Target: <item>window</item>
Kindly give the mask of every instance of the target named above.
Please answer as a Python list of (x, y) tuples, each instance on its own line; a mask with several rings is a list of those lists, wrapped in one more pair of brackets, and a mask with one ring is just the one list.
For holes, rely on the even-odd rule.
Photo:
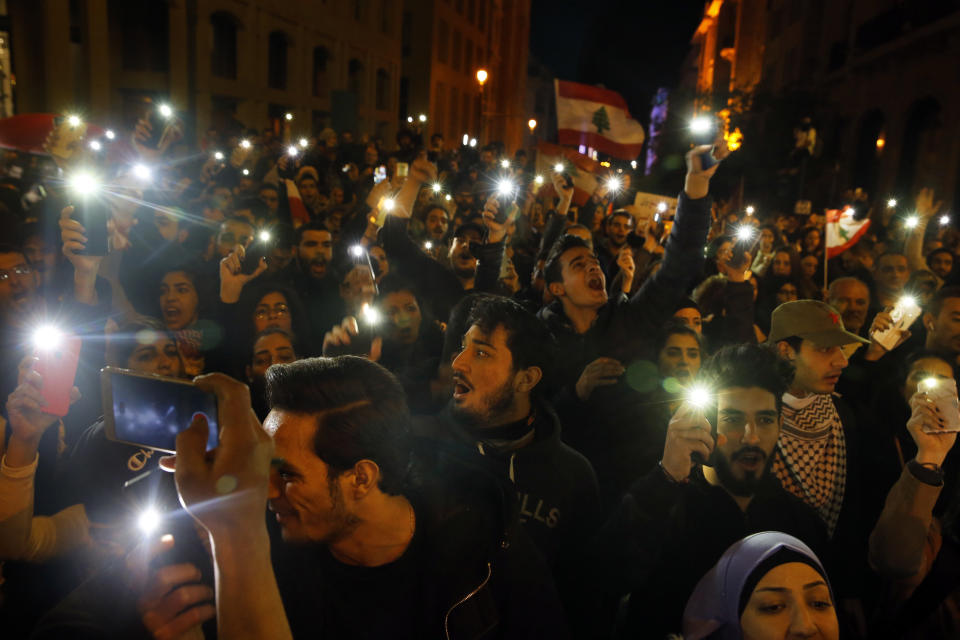
[(437, 48), (438, 52), (438, 60), (443, 63), (447, 63), (449, 59), (449, 26), (445, 20), (441, 19), (438, 24)]
[(268, 86), (273, 89), (285, 90), (287, 87), (287, 71), (288, 39), (285, 33), (281, 31), (274, 31), (269, 34), (268, 43)]
[(473, 60), (474, 51), (473, 46), (473, 42), (467, 38), (465, 48), (464, 70), (468, 75), (472, 75), (474, 67)]
[(478, 28), (482, 31), (486, 29), (486, 20), (487, 2), (482, 1), (479, 3), (478, 24)]
[(469, 0), (468, 3), (467, 15), (468, 19), (471, 24), (475, 24), (476, 20), (476, 0)]
[(327, 68), (330, 57), (329, 50), (323, 46), (318, 46), (313, 49), (312, 95), (315, 97), (322, 97), (326, 95), (328, 82), (327, 73)]
[(464, 11), (464, 0), (456, 0), (456, 4), (455, 5), (457, 13), (461, 14), (462, 15)]
[(125, 0), (110, 0), (108, 7), (109, 34), (119, 34), (121, 63), (123, 69), (131, 71), (164, 72), (169, 71), (169, 12), (167, 3), (155, 0), (146, 0), (142, 2), (129, 2)]
[(461, 64), (462, 43), (460, 31), (455, 29), (453, 33), (452, 44), (452, 58), (451, 65), (455, 71), (459, 71)]
[(356, 95), (358, 104), (362, 103), (362, 83), (363, 63), (358, 59), (354, 58), (349, 61), (348, 66), (348, 90)]
[(462, 115), (461, 124), (462, 128), (466, 131), (471, 130), (470, 119), (470, 112), (471, 100), (468, 92), (464, 92), (461, 96), (461, 111)]
[(364, 9), (364, 4), (365, 0), (353, 0), (354, 14), (354, 19), (357, 21), (362, 21), (363, 17)]
[(393, 4), (391, 0), (381, 0), (380, 11), (380, 30), (382, 34), (390, 34), (391, 30), (391, 21), (393, 8)]
[(212, 37), (211, 62), (211, 74), (216, 77), (231, 79), (237, 79), (237, 39), (238, 23), (232, 15), (226, 12), (214, 12), (210, 18)]
[(406, 57), (410, 55), (412, 43), (412, 21), (413, 21), (411, 12), (405, 11), (403, 14), (401, 32), (402, 56)]
[(441, 133), (444, 129), (443, 125), (444, 121), (444, 108), (446, 96), (446, 88), (443, 82), (438, 82), (436, 86), (435, 101), (433, 110), (431, 114), (433, 122), (432, 123), (434, 131)]
[[(459, 103), (459, 90), (455, 87), (451, 87), (449, 106), (449, 119), (448, 126), (451, 132), (457, 132), (460, 128), (457, 122), (457, 111)], [(451, 135), (456, 135), (455, 133), (451, 133)]]
[(376, 92), (375, 97), (376, 103), (376, 109), (381, 110), (387, 110), (389, 106), (390, 81), (388, 72), (381, 68), (376, 71)]

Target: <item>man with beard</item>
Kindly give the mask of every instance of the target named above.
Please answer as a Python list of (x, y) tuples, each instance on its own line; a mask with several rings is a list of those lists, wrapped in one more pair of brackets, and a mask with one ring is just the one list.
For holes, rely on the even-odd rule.
[(871, 299), (869, 287), (856, 277), (843, 277), (835, 280), (829, 286), (827, 302), (840, 313), (845, 328), (852, 333), (860, 335), (862, 330), (866, 328), (866, 321)]
[(561, 424), (552, 407), (542, 397), (546, 375), (550, 370), (549, 334), (535, 316), (517, 303), (504, 297), (494, 296), (480, 300), (470, 314), (459, 354), (452, 362), (454, 390), (450, 405), (435, 419), (424, 419), (419, 426), (426, 435), (463, 444), (467, 452), (479, 452), (493, 471), (516, 488), (520, 502), (520, 522), (552, 568), (564, 605), (575, 630), (587, 630), (593, 616), (583, 609), (587, 600), (577, 576), (584, 552), (599, 520), (599, 494), (595, 475), (589, 461), (561, 441)]
[(679, 628), (684, 605), (699, 579), (719, 559), (729, 545), (750, 534), (768, 530), (782, 531), (801, 539), (823, 557), (827, 540), (825, 528), (813, 510), (783, 490), (769, 471), (780, 430), (781, 399), (793, 375), (792, 369), (768, 348), (754, 345), (726, 346), (703, 365), (698, 380), (704, 395), (691, 394), (671, 418), (660, 464), (634, 483), (596, 540), (597, 583), (613, 589), (617, 596), (632, 591), (624, 637), (662, 637)]
[(445, 208), (435, 204), (428, 209), (425, 218), (426, 239), (432, 242), (435, 246), (444, 242), (449, 225), (449, 215)]
[(617, 272), (617, 258), (620, 252), (627, 244), (627, 240), (634, 226), (634, 219), (627, 211), (619, 210), (610, 214), (604, 222), (605, 239), (599, 245), (598, 255), (607, 280), (613, 279)]
[(333, 235), (321, 222), (312, 222), (298, 228), (296, 232), (295, 261), (289, 265), (285, 276), (291, 281), (304, 303), (316, 338), (320, 338), (344, 316), (343, 303), (340, 297), (340, 282), (331, 265), (333, 257)]

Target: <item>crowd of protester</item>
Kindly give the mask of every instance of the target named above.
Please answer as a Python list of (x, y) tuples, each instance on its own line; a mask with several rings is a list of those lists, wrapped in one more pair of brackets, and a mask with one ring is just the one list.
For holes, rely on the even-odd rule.
[[(960, 635), (960, 508), (952, 417), (918, 385), (955, 380), (960, 350), (960, 233), (940, 219), (934, 193), (920, 191), (910, 225), (891, 207), (847, 199), (873, 222), (859, 242), (829, 260), (824, 215), (750, 213), (710, 196), (710, 182), (729, 152), (722, 143), (690, 150), (673, 219), (648, 218), (635, 203), (629, 169), (576, 204), (570, 166), (538, 176), (523, 149), (510, 156), (500, 145), (452, 148), (440, 137), (405, 128), (393, 144), (329, 130), (298, 142), (287, 128), (206, 132), (198, 148), (187, 148), (172, 126), (159, 136), (145, 117), (130, 135), (94, 152), (82, 139), (66, 155), (5, 154), (0, 182), (0, 316), (4, 439), (0, 440), (0, 630), (8, 638), (668, 638), (946, 638)], [(176, 439), (176, 456), (115, 438), (104, 417), (100, 373), (104, 365), (193, 382), (216, 397), (219, 446), (207, 452), (210, 418), (198, 413)], [(56, 371), (39, 367), (35, 331), (50, 324), (83, 342), (67, 415), (51, 414), (43, 390)], [(923, 313), (886, 348), (872, 336), (897, 325), (898, 303), (909, 294)], [(97, 205), (107, 212), (105, 251), (84, 223)], [(99, 191), (80, 196), (77, 181), (87, 171), (103, 180)], [(147, 509), (159, 514), (159, 527), (140, 530)]]

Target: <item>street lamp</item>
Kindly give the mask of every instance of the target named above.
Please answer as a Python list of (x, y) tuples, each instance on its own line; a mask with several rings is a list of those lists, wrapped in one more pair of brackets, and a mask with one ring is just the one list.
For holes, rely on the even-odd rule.
[(532, 136), (534, 132), (534, 131), (538, 124), (536, 120), (531, 118), (528, 122), (527, 124), (530, 130), (531, 134)]
[(488, 71), (482, 68), (477, 70), (476, 75), (479, 86), (480, 96), (480, 108), (479, 129), (478, 136), (481, 142), (483, 141), (485, 113), (485, 96), (484, 87), (488, 77)]
[(482, 88), (487, 80), (488, 78), (488, 72), (484, 69), (479, 69), (476, 73), (476, 77), (478, 82)]

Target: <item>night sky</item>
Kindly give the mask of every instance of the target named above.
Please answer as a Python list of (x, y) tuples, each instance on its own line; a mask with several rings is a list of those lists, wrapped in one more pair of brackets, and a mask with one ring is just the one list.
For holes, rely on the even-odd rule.
[(560, 79), (603, 85), (622, 94), (626, 99), (632, 116), (647, 125), (649, 117), (650, 101), (658, 86), (672, 87), (677, 83), (683, 60), (690, 48), (689, 43), (703, 13), (704, 3), (699, 0), (532, 0), (532, 10), (530, 43), (532, 56), (551, 70)]

